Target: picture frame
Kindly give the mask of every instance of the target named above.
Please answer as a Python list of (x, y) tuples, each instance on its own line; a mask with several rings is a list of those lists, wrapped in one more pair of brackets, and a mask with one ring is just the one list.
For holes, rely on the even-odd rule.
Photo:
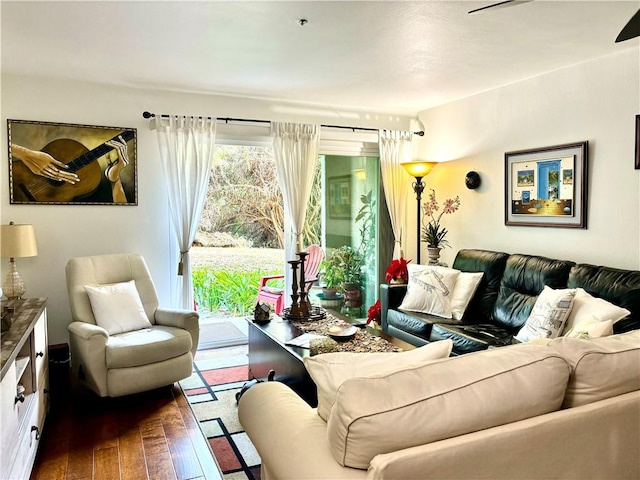
[(554, 227), (587, 229), (588, 141), (531, 149), (515, 151), (505, 153), (505, 225), (512, 226)]
[(137, 129), (129, 128), (7, 119), (10, 204), (55, 205), (106, 205), (137, 206)]
[(635, 169), (640, 169), (640, 115), (636, 115), (635, 120)]
[(351, 175), (344, 175), (342, 176), (329, 177), (327, 181), (328, 187), (328, 214), (329, 218), (338, 219), (350, 219), (352, 214), (351, 209)]

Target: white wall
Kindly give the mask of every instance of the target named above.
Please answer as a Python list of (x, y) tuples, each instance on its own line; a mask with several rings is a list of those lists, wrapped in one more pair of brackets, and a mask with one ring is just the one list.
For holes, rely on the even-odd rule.
[[(426, 135), (420, 143), (418, 157), (424, 160), (448, 162), (435, 167), (425, 179), (429, 188), (436, 188), (438, 201), (460, 194), (462, 205), (458, 213), (443, 216), (443, 223), (450, 231), (449, 238), (452, 248), (443, 250), (445, 261), (450, 264), (460, 248), (480, 248), (516, 253), (526, 253), (629, 269), (640, 269), (640, 170), (634, 170), (634, 135), (635, 115), (640, 114), (640, 50), (632, 48), (610, 56), (527, 80), (419, 113)], [(504, 226), (504, 152), (584, 141), (589, 141), (588, 194), (588, 229), (580, 229)], [(483, 184), (476, 190), (468, 190), (464, 183), (465, 174), (472, 170), (479, 171)], [(409, 232), (407, 238), (415, 239), (415, 201), (407, 213)], [(411, 240), (406, 244), (407, 258), (415, 258), (415, 240)]]
[[(177, 258), (172, 257), (173, 241), (169, 226), (167, 201), (163, 186), (155, 136), (142, 116), (142, 111), (195, 115), (213, 115), (227, 117), (306, 122), (380, 128), (408, 129), (411, 119), (396, 115), (371, 112), (344, 111), (314, 106), (269, 103), (260, 100), (144, 90), (42, 78), (3, 75), (1, 81), (2, 131), (0, 135), (0, 151), (7, 152), (7, 119), (13, 119), (136, 128), (138, 133), (138, 206), (101, 206), (9, 205), (7, 157), (5, 153), (0, 168), (0, 222), (32, 223), (35, 227), (39, 253), (38, 257), (17, 259), (18, 269), (26, 284), (28, 297), (48, 297), (49, 329), (49, 342), (53, 344), (68, 342), (67, 325), (71, 321), (65, 284), (64, 267), (70, 257), (126, 251), (139, 252), (145, 256), (162, 302), (166, 306), (177, 265)], [(2, 259), (1, 270), (2, 280), (6, 274), (8, 259)]]
[[(640, 111), (640, 58), (638, 48), (524, 81), (420, 113), (419, 117), (426, 130), (416, 158), (444, 161), (425, 178), (429, 187), (436, 187), (439, 201), (460, 194), (462, 210), (444, 218), (452, 248), (444, 250), (444, 260), (450, 263), (459, 248), (478, 248), (535, 254), (633, 269), (640, 269), (640, 171), (633, 168), (634, 118)], [(0, 152), (7, 152), (6, 118), (138, 128), (138, 207), (93, 206), (9, 205), (7, 162), (0, 170), (0, 222), (34, 223), (40, 255), (16, 261), (28, 288), (27, 296), (49, 297), (50, 343), (68, 342), (66, 327), (70, 320), (63, 265), (73, 256), (135, 250), (146, 257), (161, 298), (168, 298), (177, 260), (171, 256), (171, 237), (155, 138), (141, 112), (215, 115), (261, 119), (355, 125), (379, 128), (410, 129), (410, 119), (391, 114), (345, 111), (313, 106), (277, 104), (251, 99), (141, 90), (42, 78), (3, 75), (1, 81), (2, 130), (0, 134)], [(589, 183), (588, 230), (504, 226), (504, 152), (573, 142), (589, 140)], [(415, 199), (408, 204), (405, 249), (407, 258), (415, 258)], [(480, 172), (483, 186), (474, 191), (466, 189), (463, 178), (470, 169)], [(2, 259), (0, 275), (5, 276), (7, 259)]]

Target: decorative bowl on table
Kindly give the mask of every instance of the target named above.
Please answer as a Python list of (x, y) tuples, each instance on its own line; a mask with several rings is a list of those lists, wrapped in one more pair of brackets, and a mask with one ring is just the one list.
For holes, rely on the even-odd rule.
[(347, 341), (352, 340), (355, 336), (358, 330), (357, 326), (348, 325), (350, 326), (337, 326), (331, 327), (327, 333), (329, 337), (337, 341)]

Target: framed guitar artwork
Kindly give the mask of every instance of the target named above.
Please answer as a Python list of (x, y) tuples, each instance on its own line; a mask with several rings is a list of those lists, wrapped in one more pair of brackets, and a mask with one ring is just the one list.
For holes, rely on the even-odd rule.
[(8, 127), (10, 204), (100, 205), (137, 205), (137, 131), (133, 128), (127, 128), (16, 120), (8, 119)]

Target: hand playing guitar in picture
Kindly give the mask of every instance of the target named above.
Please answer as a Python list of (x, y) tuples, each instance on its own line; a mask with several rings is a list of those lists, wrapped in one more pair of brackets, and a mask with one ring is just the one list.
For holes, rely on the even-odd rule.
[[(10, 168), (12, 199), (17, 203), (30, 203), (34, 202), (51, 203), (69, 202), (128, 203), (125, 192), (121, 177), (123, 169), (132, 163), (128, 155), (135, 155), (135, 147), (127, 146), (135, 137), (135, 130), (121, 130), (120, 133), (113, 132), (108, 140), (95, 145), (98, 139), (89, 139), (92, 149), (88, 148), (78, 140), (67, 138), (55, 138), (38, 150), (34, 150), (12, 143), (10, 151), (12, 159)], [(125, 182), (135, 181), (135, 171), (123, 178)], [(111, 198), (109, 198), (108, 187), (105, 182), (111, 185)], [(97, 195), (96, 200), (91, 200), (93, 195)]]
[[(126, 197), (120, 178), (120, 173), (129, 163), (126, 141), (120, 135), (117, 140), (113, 139), (105, 142), (105, 145), (112, 147), (114, 150), (108, 153), (106, 157), (108, 164), (105, 170), (105, 175), (112, 185), (112, 192), (114, 203), (126, 203), (127, 201)], [(112, 158), (115, 151), (116, 158)]]
[(33, 150), (15, 144), (11, 144), (11, 151), (12, 155), (23, 163), (32, 173), (48, 178), (59, 181), (63, 181), (72, 185), (76, 184), (80, 179), (76, 173), (65, 171), (69, 166), (57, 160), (47, 153), (41, 151)]

